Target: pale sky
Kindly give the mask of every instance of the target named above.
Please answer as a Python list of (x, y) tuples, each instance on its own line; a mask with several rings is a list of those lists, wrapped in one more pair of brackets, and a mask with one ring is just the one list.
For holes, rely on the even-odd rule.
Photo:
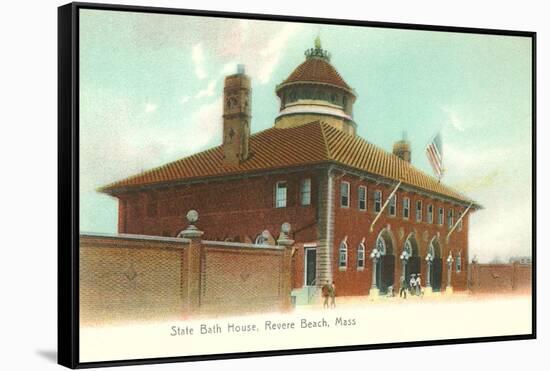
[(446, 173), (443, 182), (456, 188), (486, 207), (472, 215), (470, 233), (470, 257), (477, 255), (482, 262), (498, 257), (503, 261), (514, 255), (530, 255), (531, 247), (532, 156), (531, 143), (531, 42), (529, 38), (439, 32), (196, 17), (93, 10), (81, 10), (80, 27), (80, 231), (115, 233), (117, 228), (117, 200), (95, 191), (100, 186), (220, 144), (222, 139), (221, 100), (224, 76), (234, 72), (237, 63), (245, 64), (253, 84), (251, 129), (253, 133), (270, 128), (279, 109), (275, 89), (304, 59), (304, 51), (313, 46), (313, 39), (320, 33), (323, 47), (332, 54), (332, 63), (359, 96), (353, 108), (359, 136), (389, 151), (405, 130), (412, 145), (412, 163), (431, 175), (423, 148), (438, 130), (442, 131)]

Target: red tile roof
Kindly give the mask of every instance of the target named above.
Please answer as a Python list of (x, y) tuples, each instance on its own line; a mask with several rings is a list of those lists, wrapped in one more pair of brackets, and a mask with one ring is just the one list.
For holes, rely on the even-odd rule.
[(451, 188), (440, 183), (433, 177), (426, 174), (400, 158), (368, 142), (361, 137), (345, 133), (323, 122), (316, 121), (297, 127), (282, 129), (273, 127), (250, 136), (250, 158), (238, 165), (228, 165), (224, 163), (222, 145), (181, 159), (103, 187), (99, 190), (106, 193), (115, 193), (146, 185), (155, 185), (208, 177), (233, 175), (261, 171), (325, 163), (335, 163), (393, 180), (402, 180), (403, 184), (407, 184), (417, 188), (465, 202), (470, 202), (468, 198)]
[(307, 59), (295, 69), (285, 81), (281, 85), (281, 86), (288, 83), (301, 82), (314, 82), (330, 84), (343, 88), (352, 92), (352, 88), (348, 85), (337, 71), (326, 59), (313, 57)]

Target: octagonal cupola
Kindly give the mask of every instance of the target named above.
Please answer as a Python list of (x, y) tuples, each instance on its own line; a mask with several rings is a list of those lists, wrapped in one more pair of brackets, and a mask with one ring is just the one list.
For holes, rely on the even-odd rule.
[(330, 53), (322, 48), (320, 38), (316, 37), (314, 47), (305, 51), (306, 60), (302, 63), (291, 73), (287, 79), (277, 86), (276, 93), (280, 100), (280, 111), (275, 120), (275, 126), (281, 128), (296, 127), (317, 120), (325, 122), (347, 133), (356, 134), (356, 125), (353, 119), (353, 107), (356, 97), (354, 90), (349, 86), (330, 62)]

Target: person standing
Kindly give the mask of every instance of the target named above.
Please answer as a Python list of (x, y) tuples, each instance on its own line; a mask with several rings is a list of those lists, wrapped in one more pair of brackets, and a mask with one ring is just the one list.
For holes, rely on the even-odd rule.
[(330, 289), (329, 285), (329, 281), (327, 279), (326, 283), (322, 287), (323, 304), (323, 308), (328, 308), (329, 306), (328, 299), (329, 301), (329, 293)]
[(418, 296), (421, 296), (422, 291), (421, 288), (421, 277), (420, 272), (417, 276), (416, 281), (416, 292)]
[(410, 293), (413, 297), (415, 295), (416, 291), (416, 281), (415, 274), (411, 274), (411, 276), (409, 284)]
[(407, 294), (407, 285), (406, 281), (405, 276), (401, 276), (400, 281), (399, 297), (404, 297), (406, 300)]
[(336, 293), (335, 282), (333, 281), (329, 288), (329, 294), (331, 299), (331, 303), (330, 304), (331, 308), (335, 308), (336, 307), (335, 300)]

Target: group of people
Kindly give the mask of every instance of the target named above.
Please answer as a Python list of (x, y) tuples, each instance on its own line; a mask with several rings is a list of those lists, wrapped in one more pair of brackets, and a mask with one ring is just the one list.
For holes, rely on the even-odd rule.
[[(405, 276), (401, 276), (399, 293), (399, 297), (402, 297), (406, 299), (408, 293), (413, 296), (423, 296), (421, 277), (420, 273), (410, 275), (410, 279), (407, 283)], [(331, 282), (327, 281), (322, 287), (323, 308), (336, 308), (335, 300), (336, 294), (335, 282), (329, 283)], [(394, 290), (392, 285), (388, 289), (388, 294), (393, 297), (394, 294)], [(330, 298), (330, 304), (328, 303)]]
[(331, 309), (336, 307), (335, 300), (336, 293), (335, 289), (335, 285), (334, 280), (331, 285), (329, 282), (330, 281), (326, 281), (325, 285), (322, 286), (322, 295), (324, 300), (323, 303), (323, 308), (329, 308), (329, 297), (330, 299), (330, 305)]
[(411, 274), (409, 282), (407, 282), (405, 276), (401, 276), (400, 285), (399, 296), (406, 299), (408, 291), (410, 295), (422, 296), (423, 294), (421, 283), (421, 273)]

